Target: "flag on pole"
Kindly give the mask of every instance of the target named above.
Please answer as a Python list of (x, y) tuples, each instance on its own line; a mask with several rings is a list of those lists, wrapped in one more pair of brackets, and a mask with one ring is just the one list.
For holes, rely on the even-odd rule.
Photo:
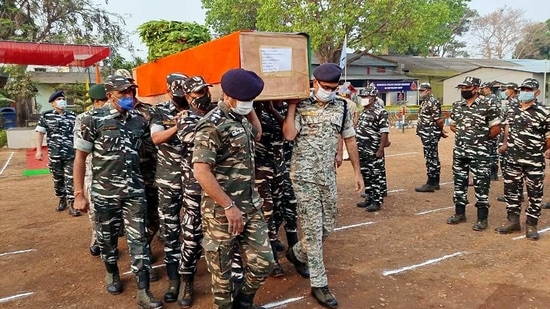
[(343, 70), (346, 66), (347, 58), (347, 34), (344, 39), (343, 45), (340, 57), (340, 61), (339, 65)]

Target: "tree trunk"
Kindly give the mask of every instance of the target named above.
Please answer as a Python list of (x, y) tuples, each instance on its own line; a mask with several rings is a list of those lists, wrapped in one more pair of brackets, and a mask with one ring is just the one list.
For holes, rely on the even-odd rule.
[(26, 126), (26, 122), (29, 118), (32, 111), (32, 98), (20, 96), (16, 100), (16, 123), (17, 127), (24, 127)]

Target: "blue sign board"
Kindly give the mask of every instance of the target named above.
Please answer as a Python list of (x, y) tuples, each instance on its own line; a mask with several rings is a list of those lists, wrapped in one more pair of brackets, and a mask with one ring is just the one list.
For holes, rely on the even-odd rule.
[(390, 92), (413, 91), (418, 91), (418, 84), (416, 80), (379, 80), (375, 81), (369, 82), (369, 86), (375, 86), (379, 92)]

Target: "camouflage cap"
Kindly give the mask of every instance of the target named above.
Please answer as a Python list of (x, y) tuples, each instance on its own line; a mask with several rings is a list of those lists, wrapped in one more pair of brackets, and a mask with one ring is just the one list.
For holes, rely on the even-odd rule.
[(88, 92), (88, 94), (91, 99), (102, 100), (106, 99), (106, 94), (105, 85), (103, 84), (96, 84), (91, 86)]
[(419, 86), (419, 90), (431, 89), (432, 88), (430, 83), (426, 82), (422, 83)]
[(481, 84), (481, 80), (480, 79), (475, 77), (467, 76), (462, 83), (458, 84), (457, 87), (466, 86), (468, 87), (473, 86), (478, 86)]
[(509, 82), (504, 85), (504, 88), (514, 89), (515, 90), (519, 89), (519, 87), (517, 83), (513, 82)]
[(183, 89), (186, 93), (197, 92), (201, 90), (206, 87), (212, 87), (212, 84), (206, 83), (206, 82), (202, 76), (194, 76), (192, 77), (187, 79), (183, 84)]
[(188, 79), (188, 76), (184, 74), (180, 73), (172, 73), (167, 75), (166, 79), (167, 83), (167, 88), (170, 93), (174, 96), (179, 97), (183, 97), (185, 96), (185, 92), (183, 89), (183, 82)]
[(116, 75), (124, 77), (131, 81), (133, 81), (135, 80), (132, 75), (128, 70), (124, 69), (117, 69), (116, 71), (115, 69), (114, 75)]
[(117, 91), (123, 91), (129, 88), (137, 88), (138, 86), (134, 84), (131, 83), (126, 77), (118, 75), (112, 75), (107, 77), (104, 84), (105, 86), (105, 91), (108, 92), (116, 90)]
[(378, 94), (378, 90), (374, 87), (369, 87), (371, 86), (364, 88), (360, 90), (358, 96), (361, 97), (377, 96)]
[(480, 85), (480, 88), (487, 88), (485, 87), (491, 88), (493, 87), (493, 83), (488, 81), (484, 81), (486, 82), (482, 82)]
[(522, 88), (535, 89), (539, 89), (539, 83), (536, 79), (532, 78), (526, 78), (519, 87), (520, 89)]

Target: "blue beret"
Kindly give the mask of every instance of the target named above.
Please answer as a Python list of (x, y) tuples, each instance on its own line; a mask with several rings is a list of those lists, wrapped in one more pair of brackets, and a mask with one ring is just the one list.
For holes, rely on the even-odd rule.
[(230, 97), (240, 101), (250, 101), (256, 98), (262, 91), (264, 87), (264, 81), (254, 72), (239, 68), (230, 70), (224, 73), (221, 79), (221, 83), (222, 91)]
[(337, 64), (331, 63), (320, 64), (317, 68), (315, 68), (313, 72), (313, 76), (319, 81), (327, 82), (331, 83), (335, 83), (340, 81), (342, 70)]
[(50, 103), (57, 99), (57, 98), (61, 97), (65, 97), (65, 95), (63, 91), (61, 90), (57, 90), (59, 91), (55, 91), (49, 98), (49, 100), (48, 102)]

